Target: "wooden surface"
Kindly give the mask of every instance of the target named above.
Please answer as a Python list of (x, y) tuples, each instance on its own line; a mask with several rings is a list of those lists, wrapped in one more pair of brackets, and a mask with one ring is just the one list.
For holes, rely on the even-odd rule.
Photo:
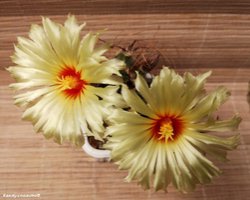
[[(40, 194), (40, 198), (28, 198), (35, 199), (53, 200), (58, 199), (63, 200), (98, 199), (102, 200), (133, 199), (171, 199), (245, 200), (250, 199), (250, 115), (247, 100), (248, 81), (250, 80), (250, 1), (224, 1), (214, 0), (208, 1), (189, 0), (185, 1), (177, 0), (158, 0), (154, 1), (144, 0), (133, 1), (97, 0), (80, 1), (52, 0), (37, 1), (27, 0), (0, 0), (0, 7), (0, 199), (4, 199), (2, 194)], [(241, 143), (237, 150), (229, 153), (230, 162), (226, 163), (214, 162), (225, 172), (222, 176), (215, 179), (213, 184), (198, 187), (195, 192), (187, 195), (180, 194), (170, 186), (168, 195), (163, 192), (144, 191), (135, 183), (126, 183), (122, 181), (127, 172), (119, 171), (113, 163), (100, 163), (84, 154), (80, 149), (76, 149), (66, 144), (60, 146), (43, 138), (42, 134), (35, 134), (33, 128), (30, 123), (21, 121), (21, 110), (13, 105), (12, 97), (14, 93), (7, 86), (13, 81), (4, 68), (12, 65), (9, 57), (13, 52), (13, 45), (16, 41), (16, 36), (27, 36), (31, 23), (40, 23), (40, 15), (46, 15), (59, 22), (63, 22), (69, 12), (77, 15), (79, 21), (86, 21), (88, 25), (86, 30), (101, 30), (105, 28), (109, 29), (102, 38), (111, 42), (123, 45), (135, 39), (143, 39), (146, 44), (161, 51), (165, 59), (165, 63), (175, 68), (182, 73), (185, 69), (196, 74), (213, 68), (213, 74), (207, 85), (208, 91), (220, 84), (227, 86), (232, 92), (230, 100), (224, 105), (219, 113), (224, 118), (231, 116), (235, 111), (242, 116), (243, 120), (240, 126)], [(222, 133), (221, 135), (229, 136), (231, 133)]]

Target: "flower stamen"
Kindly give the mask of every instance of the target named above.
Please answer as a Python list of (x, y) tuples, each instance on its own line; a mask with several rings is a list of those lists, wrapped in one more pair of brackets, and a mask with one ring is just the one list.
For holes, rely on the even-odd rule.
[(183, 131), (185, 127), (185, 121), (182, 117), (173, 115), (167, 115), (163, 116), (160, 116), (160, 118), (155, 120), (152, 124), (152, 128), (151, 130), (152, 135), (157, 142), (162, 142), (166, 144), (167, 143), (171, 142), (175, 142), (183, 132)]
[(83, 91), (85, 89), (85, 85), (88, 83), (86, 81), (82, 79), (81, 72), (77, 71), (76, 70), (75, 68), (71, 67), (66, 67), (61, 71), (57, 77), (57, 83), (59, 86), (61, 91), (63, 91), (66, 95), (66, 96), (74, 98), (78, 97)]
[(78, 87), (80, 85), (79, 81), (76, 77), (72, 76), (65, 76), (67, 77), (63, 77), (59, 78), (58, 76), (59, 83), (60, 81), (61, 83), (61, 87), (62, 85), (61, 89), (63, 90), (68, 89), (72, 89)]
[(167, 143), (170, 138), (173, 142), (174, 138), (173, 139), (174, 134), (174, 129), (172, 123), (172, 122), (169, 118), (167, 121), (166, 119), (160, 127), (159, 134), (160, 135), (162, 135), (157, 139), (160, 140), (165, 139), (165, 143)]

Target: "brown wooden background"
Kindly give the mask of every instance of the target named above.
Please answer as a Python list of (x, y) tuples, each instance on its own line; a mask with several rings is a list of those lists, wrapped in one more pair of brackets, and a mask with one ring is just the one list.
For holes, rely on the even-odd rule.
[[(0, 0), (0, 7), (0, 199), (4, 199), (2, 194), (40, 194), (40, 199), (50, 200), (59, 199), (63, 200), (98, 199), (114, 199), (174, 199), (245, 200), (250, 199), (250, 123), (249, 107), (246, 96), (250, 77), (250, 1), (196, 0), (129, 0), (125, 1), (117, 0), (87, 0), (83, 1), (51, 0), (36, 1), (32, 0)], [(100, 163), (85, 155), (80, 149), (76, 149), (67, 144), (60, 146), (43, 138), (40, 134), (35, 134), (31, 125), (20, 120), (21, 110), (14, 106), (12, 98), (14, 92), (7, 87), (13, 81), (4, 69), (12, 64), (9, 57), (13, 52), (13, 45), (16, 41), (16, 36), (26, 36), (32, 23), (40, 23), (42, 14), (48, 16), (59, 22), (63, 22), (68, 13), (76, 14), (80, 22), (86, 21), (88, 25), (86, 30), (99, 30), (109, 28), (102, 38), (121, 45), (126, 44), (135, 39), (143, 39), (145, 43), (161, 51), (165, 59), (165, 63), (181, 72), (187, 70), (196, 74), (212, 68), (214, 72), (207, 85), (209, 90), (220, 84), (226, 85), (232, 92), (232, 98), (221, 108), (220, 115), (226, 118), (237, 112), (242, 116), (243, 120), (240, 126), (241, 144), (236, 151), (229, 153), (230, 163), (223, 163), (215, 162), (225, 173), (219, 178), (215, 179), (213, 184), (198, 187), (195, 192), (187, 195), (180, 194), (170, 186), (168, 194), (162, 192), (144, 191), (135, 183), (123, 183), (126, 172), (118, 171), (116, 165), (109, 163)], [(220, 134), (228, 136), (229, 132)]]

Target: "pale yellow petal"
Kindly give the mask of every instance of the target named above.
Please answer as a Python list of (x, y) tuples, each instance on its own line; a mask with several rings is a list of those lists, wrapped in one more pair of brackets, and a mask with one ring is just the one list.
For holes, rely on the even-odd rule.
[(179, 102), (180, 99), (183, 94), (184, 91), (183, 78), (177, 74), (172, 70), (166, 67), (164, 67), (161, 71), (159, 76), (155, 77), (151, 85), (150, 90), (152, 94), (152, 98), (156, 98), (157, 104), (159, 108), (158, 113), (159, 111), (161, 115), (170, 114), (174, 112), (176, 114), (182, 111), (178, 110), (178, 106), (183, 102)]
[(107, 61), (108, 59), (104, 56), (102, 55), (110, 49), (110, 46), (106, 44), (105, 44), (103, 45), (102, 45), (98, 47), (95, 48), (93, 52), (92, 57), (99, 62)]
[[(45, 33), (43, 28), (37, 25), (32, 25), (30, 32), (30, 36), (31, 40), (22, 37), (18, 37), (18, 44), (15, 48), (16, 54), (12, 57), (13, 62), (22, 66), (35, 68), (46, 69), (52, 71), (54, 68), (58, 68), (57, 66), (62, 64), (62, 61), (59, 60), (58, 57), (55, 52), (47, 38), (46, 33)], [(25, 64), (23, 60), (25, 57), (26, 59), (26, 64), (27, 62), (31, 62), (34, 64), (32, 65)]]
[(73, 116), (71, 100), (62, 100), (60, 95), (55, 93), (50, 93), (40, 99), (38, 103), (28, 108), (23, 114), (23, 118), (27, 120), (32, 121), (37, 132), (42, 132), (48, 138), (54, 138), (55, 141), (61, 144), (64, 141), (69, 141), (76, 145), (82, 145), (83, 141), (83, 137), (80, 131), (80, 123), (77, 128), (72, 120)]
[(150, 108), (156, 112), (157, 112), (158, 109), (157, 108), (156, 102), (154, 98), (152, 98), (152, 95), (147, 84), (146, 80), (138, 73), (137, 72), (137, 76), (135, 82), (135, 87), (137, 90), (143, 97), (147, 103)]
[(76, 17), (73, 15), (68, 15), (68, 17), (64, 24), (66, 35), (67, 33), (67, 37), (69, 37), (71, 42), (72, 42), (72, 47), (77, 48), (78, 48), (78, 44), (80, 43), (80, 32), (86, 24), (85, 23), (80, 25), (78, 25)]
[(84, 115), (88, 125), (90, 126), (90, 129), (93, 135), (96, 139), (101, 140), (102, 140), (102, 137), (104, 134), (105, 129), (103, 123), (103, 115), (101, 103), (102, 102), (98, 102), (98, 98), (93, 95), (89, 94), (88, 94), (86, 98), (86, 93), (83, 99), (84, 103), (84, 107), (82, 107), (82, 114)]
[(86, 65), (86, 64), (90, 62), (89, 58), (90, 59), (94, 59), (90, 56), (93, 54), (94, 50), (94, 48), (97, 42), (98, 36), (97, 34), (89, 33), (84, 36), (85, 37), (81, 40), (80, 44), (79, 53), (79, 59), (80, 57), (79, 63), (82, 63)]
[(187, 110), (191, 109), (202, 97), (205, 93), (204, 85), (206, 80), (211, 74), (213, 72), (209, 71), (208, 72), (201, 74), (195, 77), (190, 73), (186, 73), (184, 74), (185, 88), (185, 92), (181, 99), (180, 109), (184, 112)]
[(235, 116), (232, 118), (227, 120), (221, 121), (217, 121), (213, 119), (211, 119), (205, 122), (195, 123), (197, 124), (192, 124), (189, 126), (196, 130), (203, 131), (223, 131), (221, 132), (228, 131), (232, 131), (237, 130), (239, 125), (241, 121), (241, 118), (239, 116)]
[(94, 83), (99, 84), (97, 83), (108, 84), (113, 84), (114, 82), (112, 79), (112, 75), (116, 74), (116, 75), (120, 76), (119, 71), (124, 65), (124, 63), (123, 62), (116, 59), (112, 59), (102, 63), (92, 63), (87, 66), (85, 65), (82, 66), (84, 69), (83, 77), (86, 81), (90, 83)]
[(43, 26), (47, 36), (52, 46), (58, 57), (62, 60), (65, 65), (70, 66), (74, 66), (78, 64), (78, 51), (80, 44), (80, 32), (83, 26), (77, 26), (75, 19), (71, 16), (69, 16), (67, 21), (65, 23), (65, 27), (59, 24), (55, 23), (48, 18), (43, 18)]
[(25, 81), (23, 82), (13, 83), (9, 85), (12, 89), (18, 90), (27, 89), (34, 87), (45, 86), (49, 86), (51, 85), (51, 81), (46, 79), (37, 79), (33, 80)]
[(218, 107), (226, 101), (230, 95), (230, 92), (224, 87), (218, 87), (217, 89), (208, 95), (204, 97), (191, 109), (184, 113), (182, 114), (189, 118), (190, 121), (200, 121), (202, 118), (207, 116), (213, 112), (218, 109)]
[(127, 181), (131, 181), (139, 178), (140, 179), (143, 174), (147, 172), (150, 177), (153, 173), (153, 171), (152, 170), (150, 171), (146, 169), (152, 164), (154, 165), (149, 168), (149, 169), (153, 169), (154, 170), (155, 163), (157, 158), (157, 154), (154, 151), (154, 147), (153, 149), (154, 143), (152, 142), (148, 142), (148, 143), (142, 146), (141, 148), (134, 157), (135, 158), (130, 159), (130, 157), (126, 158), (123, 162), (123, 164), (126, 166), (128, 163), (131, 167), (128, 174), (126, 178)]
[[(153, 170), (155, 174), (153, 184), (154, 189), (157, 191), (161, 189), (166, 190), (167, 187), (171, 180), (170, 181), (171, 177), (169, 175), (166, 159), (166, 154), (165, 150), (162, 149), (162, 145), (156, 145), (156, 150), (155, 154), (157, 155), (157, 159), (155, 164), (155, 168), (157, 168), (157, 170)], [(153, 168), (153, 164), (151, 164), (152, 166)], [(148, 180), (150, 179), (148, 176)]]
[(231, 137), (225, 138), (221, 138), (217, 136), (210, 135), (205, 133), (200, 133), (193, 131), (188, 131), (187, 130), (186, 135), (210, 145), (215, 145), (221, 148), (226, 148), (224, 149), (230, 150), (234, 149), (238, 146), (240, 138), (239, 134)]
[[(130, 151), (131, 150), (135, 151), (140, 148), (141, 148), (146, 145), (149, 139), (150, 139), (147, 133), (140, 132), (142, 133), (138, 134), (137, 134), (131, 138), (127, 138), (120, 142), (119, 146), (117, 146), (116, 151), (112, 151), (111, 156), (112, 156), (111, 158), (115, 160), (120, 159), (124, 156), (124, 154)], [(112, 138), (109, 139), (112, 141)]]
[[(179, 188), (178, 188), (181, 192), (185, 193), (193, 191), (197, 182), (193, 175), (189, 169), (186, 163), (185, 162), (185, 157), (183, 157), (182, 152), (183, 151), (184, 151), (177, 143), (174, 150), (173, 151), (174, 158), (176, 162), (176, 167), (180, 169), (179, 170), (181, 173), (181, 178), (179, 181)], [(198, 167), (197, 170), (199, 170)]]
[(181, 145), (183, 157), (185, 158), (185, 162), (187, 163), (187, 166), (192, 174), (194, 174), (197, 180), (201, 183), (207, 183), (211, 182), (211, 181), (214, 176), (218, 176), (221, 173), (219, 169), (210, 161), (199, 152), (196, 148), (191, 145), (185, 140), (181, 140), (180, 145)]
[[(42, 58), (42, 54), (39, 53), (37, 54), (31, 50), (27, 51), (22, 47), (15, 46), (15, 53), (13, 57), (12, 55), (12, 61), (16, 64), (21, 67), (32, 68), (43, 70), (47, 69), (49, 72), (53, 73), (57, 72), (58, 68), (58, 64), (52, 64), (57, 61), (53, 61), (53, 55), (49, 55), (51, 56), (47, 58), (46, 57)], [(42, 51), (46, 51), (46, 49), (42, 49)], [(44, 60), (47, 59), (48, 61)], [(49, 61), (51, 62), (48, 62)]]
[(109, 121), (113, 123), (113, 124), (122, 123), (127, 123), (132, 125), (135, 124), (142, 124), (150, 126), (153, 122), (151, 119), (143, 117), (142, 116), (137, 114), (138, 113), (127, 112), (120, 109), (115, 109), (112, 114), (108, 117)]
[(9, 67), (7, 70), (11, 73), (14, 78), (20, 82), (23, 81), (28, 81), (32, 79), (38, 79), (53, 80), (54, 78), (53, 74), (51, 73), (49, 73), (43, 70), (33, 68), (19, 67)]
[(119, 108), (127, 106), (126, 105), (126, 104), (122, 97), (118, 92), (120, 86), (113, 86), (99, 87), (87, 86), (86, 89), (90, 90), (96, 95), (102, 98), (102, 100), (107, 102), (107, 104), (113, 105), (119, 107)]
[(195, 139), (189, 136), (185, 136), (185, 137), (192, 145), (197, 147), (202, 151), (207, 154), (209, 154), (218, 159), (221, 161), (228, 161), (226, 157), (227, 153), (226, 149), (223, 147), (216, 145), (211, 144), (207, 144), (201, 141)]
[(56, 88), (52, 87), (45, 87), (47, 88), (42, 88), (32, 91), (31, 91), (14, 96), (15, 102), (16, 105), (21, 106), (29, 106), (27, 105), (31, 104), (42, 96), (47, 94), (54, 90)]
[(122, 89), (122, 95), (124, 99), (128, 104), (130, 106), (138, 113), (146, 116), (150, 118), (157, 118), (157, 116), (155, 115), (153, 110), (147, 106), (139, 96), (133, 90), (129, 90), (126, 86), (123, 86)]
[(130, 133), (134, 135), (136, 135), (144, 131), (147, 131), (149, 128), (150, 127), (146, 124), (138, 124), (130, 126), (127, 125), (127, 124), (121, 123), (123, 124), (115, 124), (114, 126), (110, 126), (106, 128), (105, 132), (105, 136), (112, 136), (111, 140), (115, 139), (120, 136), (125, 138), (128, 137), (128, 133)]

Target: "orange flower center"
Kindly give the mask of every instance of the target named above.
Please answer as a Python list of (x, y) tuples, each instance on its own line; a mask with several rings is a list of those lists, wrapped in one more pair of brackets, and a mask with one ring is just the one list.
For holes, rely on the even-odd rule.
[(58, 81), (58, 85), (60, 85), (60, 88), (66, 96), (73, 98), (75, 98), (79, 96), (84, 90), (87, 83), (86, 81), (82, 79), (81, 75), (81, 71), (76, 71), (76, 69), (72, 67), (65, 67), (59, 74), (57, 77)]
[(182, 133), (185, 125), (184, 121), (181, 117), (171, 116), (161, 116), (159, 119), (155, 120), (154, 124), (153, 122), (152, 133), (153, 137), (158, 141), (166, 143), (175, 141)]

